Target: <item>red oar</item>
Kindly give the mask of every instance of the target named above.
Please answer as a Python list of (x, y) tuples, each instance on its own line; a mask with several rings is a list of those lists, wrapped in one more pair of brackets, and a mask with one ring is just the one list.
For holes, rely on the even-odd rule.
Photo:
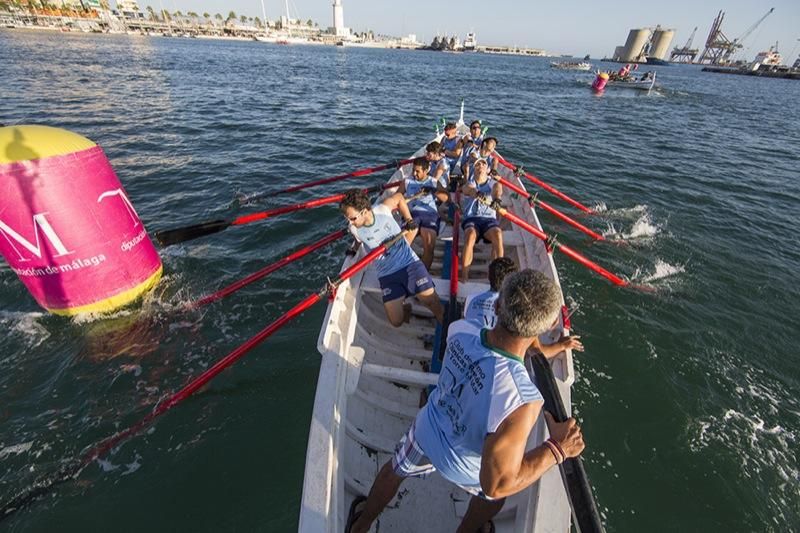
[(329, 294), (345, 281), (366, 267), (399, 239), (404, 237), (402, 233), (376, 248), (342, 272), (336, 280), (330, 281), (320, 290), (306, 297), (283, 315), (216, 363), (181, 389), (156, 406), (154, 410), (132, 426), (107, 438), (77, 459), (64, 466), (54, 474), (39, 481), (0, 507), (0, 520), (45, 494), (54, 486), (76, 477), (86, 466), (99, 457), (105, 454), (128, 438), (139, 433), (155, 419), (200, 389), (212, 379), (286, 324)]
[(513, 164), (507, 161), (498, 155), (497, 158), (498, 162), (504, 166), (518, 173), (562, 200), (587, 213), (595, 213), (592, 210), (546, 183), (534, 175), (523, 171), (521, 167)]
[(316, 186), (335, 182), (350, 178), (366, 176), (374, 173), (392, 168), (399, 168), (414, 161), (411, 159), (405, 159), (395, 161), (377, 166), (363, 168), (347, 173), (327, 178), (325, 178), (299, 185), (293, 186), (283, 190), (275, 192), (258, 194), (247, 198), (248, 201), (256, 200), (266, 196), (273, 196), (286, 193), (294, 192)]
[[(288, 213), (300, 210), (313, 208), (341, 201), (344, 197), (344, 193), (320, 198), (301, 203), (281, 207), (274, 209), (241, 216), (234, 219), (210, 221), (190, 226), (159, 231), (155, 233), (155, 237), (162, 246), (167, 246), (223, 231), (231, 226), (242, 225)], [(371, 188), (363, 189), (367, 194), (398, 186), (401, 182), (397, 181)]]
[(236, 291), (245, 286), (258, 280), (311, 253), (316, 250), (325, 246), (343, 237), (348, 233), (347, 229), (343, 229), (330, 234), (323, 238), (288, 255), (276, 262), (271, 264), (244, 278), (218, 291), (204, 297), (193, 303), (188, 306), (190, 308), (196, 308), (216, 301)]
[(492, 177), (505, 186), (527, 199), (531, 205), (535, 205), (540, 207), (570, 225), (582, 232), (597, 240), (606, 240), (603, 236), (597, 233), (541, 200), (509, 181), (498, 175)]
[(549, 249), (554, 249), (558, 250), (577, 262), (604, 277), (616, 285), (621, 286), (627, 286), (629, 283), (590, 260), (578, 252), (567, 246), (558, 242), (550, 237), (540, 230), (505, 208), (500, 206), (494, 206), (497, 213), (523, 229), (534, 235), (545, 243)]

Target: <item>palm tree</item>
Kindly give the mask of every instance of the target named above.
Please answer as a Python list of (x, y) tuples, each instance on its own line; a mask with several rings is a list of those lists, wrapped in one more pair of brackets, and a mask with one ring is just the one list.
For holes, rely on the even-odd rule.
[(260, 18), (256, 17), (253, 20), (255, 26), (260, 29), (263, 28), (263, 24)]
[(217, 13), (214, 16), (215, 19), (221, 22), (223, 21), (223, 18), (221, 14)]
[(232, 20), (236, 20), (237, 16), (235, 12), (234, 11), (230, 11), (225, 21), (226, 25)]
[(247, 23), (248, 19), (249, 18), (245, 15), (241, 15), (239, 18), (240, 21), (243, 25)]
[(148, 19), (152, 21), (156, 21), (157, 19), (154, 9), (150, 6), (148, 5), (146, 9), (148, 13)]

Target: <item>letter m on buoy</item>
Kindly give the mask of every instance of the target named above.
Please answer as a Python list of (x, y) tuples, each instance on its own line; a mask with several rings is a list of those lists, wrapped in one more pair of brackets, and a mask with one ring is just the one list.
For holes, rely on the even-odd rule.
[(33, 215), (33, 226), (35, 241), (35, 245), (26, 239), (0, 219), (0, 231), (18, 255), (21, 262), (29, 261), (32, 258), (26, 258), (15, 245), (14, 241), (26, 249), (38, 258), (42, 259), (42, 241), (40, 238), (40, 232), (58, 253), (54, 257), (59, 257), (73, 253), (66, 248), (61, 240), (46, 218), (47, 212)]

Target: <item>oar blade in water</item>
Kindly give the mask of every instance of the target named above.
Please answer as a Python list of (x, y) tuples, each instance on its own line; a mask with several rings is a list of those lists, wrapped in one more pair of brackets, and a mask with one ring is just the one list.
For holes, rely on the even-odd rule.
[(231, 225), (231, 221), (221, 220), (216, 220), (185, 227), (159, 231), (155, 233), (155, 237), (162, 246), (167, 246), (183, 242), (222, 231)]

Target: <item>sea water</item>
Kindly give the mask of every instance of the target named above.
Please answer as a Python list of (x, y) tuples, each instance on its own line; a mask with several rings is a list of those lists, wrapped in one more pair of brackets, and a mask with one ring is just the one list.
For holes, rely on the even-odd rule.
[[(275, 46), (254, 42), (59, 34), (0, 30), (0, 124), (46, 124), (73, 130), (103, 146), (149, 232), (300, 201), (346, 188), (338, 183), (240, 209), (236, 196), (274, 192), (290, 185), (406, 157), (433, 136), (435, 122), (456, 119), (463, 98), (467, 121), (478, 117), (500, 141), (500, 153), (587, 205), (600, 207), (598, 215), (584, 216), (542, 191), (542, 197), (608, 237), (609, 242), (593, 243), (543, 212), (545, 230), (622, 276), (653, 291), (619, 289), (562, 256), (556, 256), (566, 300), (579, 308), (572, 320), (587, 349), (576, 357), (578, 379), (573, 390), (574, 411), (585, 433), (587, 470), (609, 531), (787, 531), (800, 525), (800, 359), (797, 348), (800, 186), (797, 178), (800, 126), (798, 81), (712, 75), (692, 66), (657, 67), (659, 87), (650, 94), (615, 89), (598, 96), (589, 91), (590, 74), (550, 70), (547, 59), (334, 47)], [(43, 315), (5, 262), (0, 269), (0, 499), (4, 500), (108, 435), (139, 420), (158, 403), (334, 275), (344, 257), (343, 244), (331, 246), (201, 311), (185, 312), (183, 305), (343, 226), (335, 207), (324, 207), (242, 227), (162, 250), (166, 277), (141, 306), (108, 317), (71, 320)], [(297, 525), (307, 437), (320, 358), (315, 345), (325, 307), (321, 304), (302, 315), (153, 426), (33, 506), (2, 523), (10, 531), (165, 530), (293, 531)], [(351, 182), (359, 185), (384, 181), (382, 174)]]

